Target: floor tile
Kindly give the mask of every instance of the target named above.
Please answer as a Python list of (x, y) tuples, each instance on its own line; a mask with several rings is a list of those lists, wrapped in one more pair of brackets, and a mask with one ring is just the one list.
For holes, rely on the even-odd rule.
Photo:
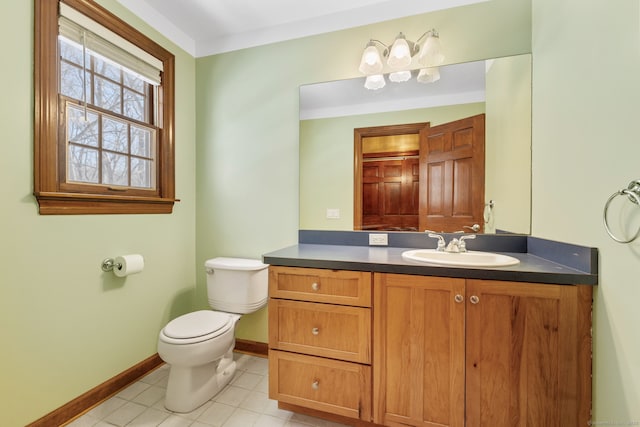
[(160, 427), (186, 427), (190, 426), (193, 422), (193, 420), (173, 414), (170, 414), (169, 417), (159, 424), (157, 425)]
[(278, 408), (278, 402), (270, 399), (268, 402), (267, 406), (263, 412), (264, 414), (287, 420), (289, 420), (293, 416), (293, 412), (286, 410)]
[(116, 396), (126, 400), (131, 400), (139, 394), (149, 388), (151, 384), (141, 381), (137, 381), (126, 388), (117, 393)]
[(132, 402), (127, 402), (121, 407), (104, 418), (104, 420), (114, 425), (122, 427), (126, 425), (143, 412), (147, 409), (144, 405), (142, 405)]
[(148, 384), (153, 385), (163, 380), (168, 377), (169, 371), (168, 365), (165, 364), (144, 376), (139, 380)]
[(109, 415), (116, 410), (120, 408), (128, 402), (127, 400), (117, 397), (113, 397), (105, 401), (87, 413), (86, 415), (98, 419), (102, 419)]
[(166, 392), (166, 388), (162, 388), (157, 386), (151, 386), (131, 399), (134, 402), (139, 403), (146, 406), (153, 406), (155, 403), (164, 399)]
[(226, 421), (231, 417), (236, 408), (232, 406), (214, 402), (197, 418), (197, 421), (204, 423), (211, 426), (223, 426)]
[(170, 415), (167, 411), (160, 411), (156, 409), (152, 408), (147, 408), (144, 412), (137, 417), (132, 420), (127, 426), (136, 427), (155, 427), (159, 425), (167, 419)]
[(268, 359), (255, 357), (247, 361), (245, 367), (245, 371), (251, 373), (263, 375), (268, 375)]
[(90, 427), (95, 425), (100, 420), (96, 418), (86, 415), (84, 415), (67, 424), (67, 427)]
[(268, 394), (268, 385), (269, 387), (268, 380), (268, 376), (263, 376), (260, 381), (254, 388), (253, 390), (256, 391), (262, 392), (266, 394)]
[(221, 403), (236, 407), (240, 405), (245, 398), (249, 395), (250, 391), (246, 389), (234, 386), (228, 386), (220, 392), (215, 398), (215, 401)]
[(204, 404), (190, 412), (186, 413), (176, 413), (176, 414), (188, 419), (195, 420), (201, 416), (203, 412), (205, 412), (213, 403), (212, 401), (208, 401), (204, 403)]
[(231, 415), (223, 425), (223, 427), (240, 427), (255, 426), (260, 414), (240, 408), (237, 408)]
[(288, 420), (265, 414), (261, 414), (257, 421), (255, 425), (261, 427), (284, 427)]
[(247, 389), (252, 390), (265, 378), (264, 375), (257, 374), (249, 372), (237, 372), (236, 375), (232, 381), (231, 384), (235, 386)]
[(259, 413), (263, 413), (269, 404), (269, 400), (267, 394), (259, 392), (251, 391), (239, 405), (240, 408), (248, 410)]

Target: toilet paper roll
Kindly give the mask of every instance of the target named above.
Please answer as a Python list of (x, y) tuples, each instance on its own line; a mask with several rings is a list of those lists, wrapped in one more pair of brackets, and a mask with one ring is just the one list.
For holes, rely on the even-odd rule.
[(131, 254), (129, 255), (117, 256), (115, 259), (115, 265), (113, 271), (116, 276), (120, 277), (124, 277), (133, 274), (138, 273), (142, 271), (144, 267), (144, 259), (142, 255), (136, 254)]

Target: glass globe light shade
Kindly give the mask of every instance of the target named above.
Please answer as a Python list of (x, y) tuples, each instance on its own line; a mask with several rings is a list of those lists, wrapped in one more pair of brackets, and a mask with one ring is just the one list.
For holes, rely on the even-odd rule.
[(402, 70), (404, 71), (400, 71), (394, 72), (389, 74), (389, 80), (393, 82), (403, 82), (408, 81), (411, 77), (411, 71), (407, 70)]
[(439, 67), (432, 67), (430, 68), (425, 68), (421, 69), (417, 77), (417, 81), (421, 83), (432, 83), (440, 79)]
[(411, 62), (411, 50), (407, 41), (404, 35), (400, 33), (394, 42), (391, 48), (387, 62), (389, 66), (395, 69), (404, 68), (409, 66)]
[(384, 87), (386, 84), (384, 77), (382, 74), (377, 74), (375, 75), (370, 75), (366, 77), (365, 84), (365, 88), (372, 90), (376, 90)]
[(380, 54), (373, 42), (369, 42), (369, 43), (363, 52), (359, 68), (359, 71), (364, 74), (377, 74), (381, 72), (383, 68), (383, 65)]
[(427, 38), (420, 52), (418, 59), (419, 63), (427, 67), (435, 67), (441, 65), (444, 61), (444, 56), (440, 42), (439, 36), (433, 31)]

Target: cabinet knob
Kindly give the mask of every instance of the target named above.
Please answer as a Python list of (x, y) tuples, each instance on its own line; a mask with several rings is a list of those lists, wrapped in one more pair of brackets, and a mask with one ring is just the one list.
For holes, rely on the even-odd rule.
[(470, 298), (470, 302), (473, 304), (478, 304), (479, 302), (479, 297), (475, 295), (472, 295)]
[(318, 291), (320, 287), (318, 283), (317, 282), (313, 282), (315, 283), (312, 283), (311, 287), (313, 291)]
[(454, 301), (457, 303), (462, 303), (464, 301), (464, 297), (460, 294), (456, 294), (454, 298)]
[(319, 328), (315, 327), (311, 329), (313, 330), (311, 331), (313, 335), (318, 335), (319, 333)]
[(314, 390), (318, 390), (319, 388), (319, 379), (318, 381), (317, 379), (313, 381), (311, 387)]

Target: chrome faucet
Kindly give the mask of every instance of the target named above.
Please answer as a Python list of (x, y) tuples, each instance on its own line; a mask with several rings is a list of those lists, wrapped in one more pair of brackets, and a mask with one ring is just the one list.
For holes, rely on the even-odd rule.
[(464, 235), (459, 238), (453, 238), (447, 245), (444, 238), (444, 236), (430, 232), (429, 231), (428, 236), (432, 238), (437, 238), (438, 242), (436, 250), (440, 252), (459, 253), (467, 252), (465, 240), (470, 239), (476, 239), (476, 234)]
[(432, 232), (428, 232), (428, 236), (432, 238), (437, 238), (438, 240), (437, 246), (436, 250), (440, 252), (445, 251), (445, 247), (446, 243), (444, 238), (442, 235), (436, 234)]
[(476, 234), (468, 234), (470, 235), (465, 235), (460, 237), (458, 245), (459, 247), (459, 252), (467, 252), (465, 240), (470, 239), (474, 239), (476, 238)]

